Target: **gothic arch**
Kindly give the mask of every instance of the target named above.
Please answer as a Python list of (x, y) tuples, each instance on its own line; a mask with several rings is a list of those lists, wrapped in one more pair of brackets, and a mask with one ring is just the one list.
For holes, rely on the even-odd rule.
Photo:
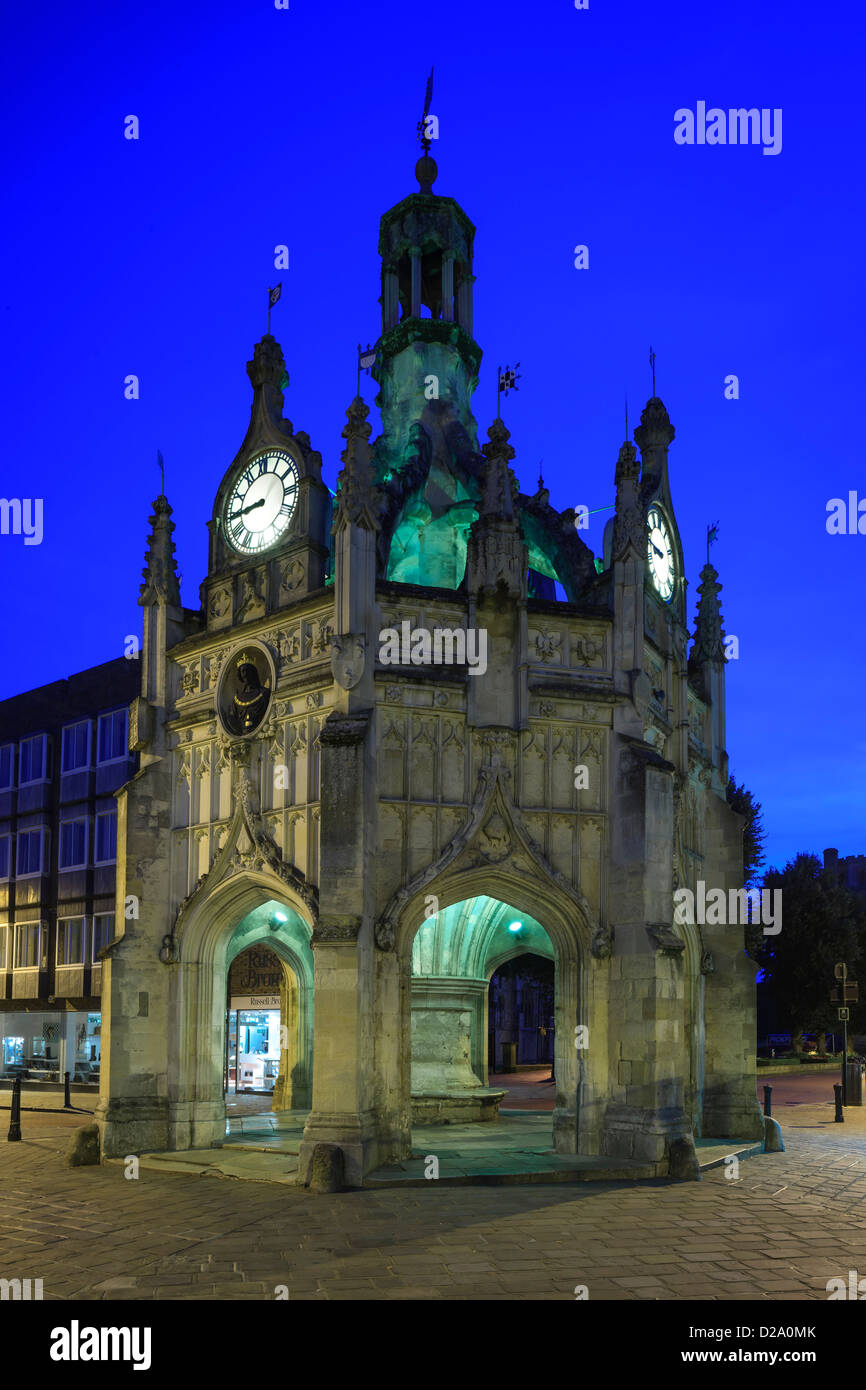
[(173, 972), (171, 1008), (176, 1023), (170, 1032), (169, 1056), (170, 1072), (175, 1078), (174, 1122), (177, 1148), (206, 1147), (222, 1141), (225, 1125), (222, 1052), (225, 1022), (225, 984), (229, 946), (238, 924), (259, 906), (274, 900), (291, 909), (290, 921), (273, 931), (252, 932), (244, 944), (249, 946), (265, 936), (283, 960), (302, 959), (312, 933), (311, 913), (301, 896), (274, 872), (265, 868), (234, 873), (212, 888), (202, 885), (177, 916), (177, 954), (169, 969)]

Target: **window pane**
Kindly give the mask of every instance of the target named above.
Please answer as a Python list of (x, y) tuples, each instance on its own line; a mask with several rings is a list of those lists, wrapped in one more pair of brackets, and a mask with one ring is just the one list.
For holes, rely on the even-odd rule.
[(17, 847), (17, 875), (40, 873), (42, 866), (41, 860), (42, 838), (43, 832), (39, 829), (29, 831), (19, 832)]
[(110, 812), (97, 815), (96, 834), (96, 862), (114, 861), (116, 857), (117, 812)]
[(0, 789), (6, 789), (12, 786), (13, 759), (14, 749), (14, 745), (8, 744), (0, 748)]
[(59, 868), (65, 868), (81, 866), (86, 862), (86, 821), (82, 820), (61, 822), (60, 833), (60, 851)]
[(125, 709), (101, 716), (99, 720), (98, 757), (100, 762), (126, 757), (128, 752), (127, 743), (128, 739), (127, 728), (128, 711)]
[(39, 735), (22, 741), (20, 748), (20, 783), (22, 784), (43, 779), (44, 774), (44, 746), (45, 742), (43, 736)]
[(0, 879), (8, 878), (10, 871), (11, 849), (11, 836), (7, 835), (0, 838)]
[(67, 772), (88, 766), (88, 722), (84, 721), (75, 725), (67, 726), (63, 731), (62, 754), (62, 771)]
[(95, 962), (98, 957), (98, 952), (107, 945), (114, 937), (114, 914), (98, 914), (93, 920), (92, 958)]
[(71, 965), (83, 963), (84, 917), (62, 920), (58, 922), (58, 940), (57, 961), (58, 965)]
[(14, 964), (15, 968), (30, 968), (38, 966), (39, 962), (38, 953), (40, 924), (38, 922), (15, 925), (15, 957)]

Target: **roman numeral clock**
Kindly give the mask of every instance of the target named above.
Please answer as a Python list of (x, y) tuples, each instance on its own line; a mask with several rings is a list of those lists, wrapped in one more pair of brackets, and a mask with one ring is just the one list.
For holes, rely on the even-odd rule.
[(209, 523), (209, 565), (201, 596), (205, 626), (209, 632), (254, 623), (297, 602), (309, 593), (324, 590), (329, 573), (331, 513), (331, 495), (321, 476), (322, 459), (303, 430), (296, 432), (282, 413), (285, 364), (279, 345), (267, 334), (255, 347), (253, 360), (246, 365), (254, 393), (249, 429), (237, 453), (219, 483)]
[(284, 450), (271, 449), (252, 460), (242, 468), (226, 503), (223, 518), (226, 539), (233, 550), (244, 556), (256, 556), (269, 549), (283, 537), (291, 522), (297, 505), (299, 474), (294, 459)]
[(656, 592), (664, 602), (670, 603), (674, 593), (677, 566), (670, 528), (664, 514), (657, 505), (652, 505), (647, 512), (646, 524), (647, 532), (647, 559), (649, 573)]

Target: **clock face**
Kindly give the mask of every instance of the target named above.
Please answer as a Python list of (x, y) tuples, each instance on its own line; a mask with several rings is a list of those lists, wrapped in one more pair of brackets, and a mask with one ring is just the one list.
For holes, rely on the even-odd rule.
[(675, 575), (675, 563), (673, 547), (667, 521), (658, 507), (652, 506), (647, 515), (647, 548), (648, 566), (656, 591), (665, 602), (669, 602), (673, 595)]
[(297, 501), (298, 469), (292, 457), (284, 451), (272, 449), (249, 462), (237, 479), (225, 508), (224, 519), (226, 537), (234, 550), (245, 555), (257, 554), (271, 547), (285, 532), (291, 521)]

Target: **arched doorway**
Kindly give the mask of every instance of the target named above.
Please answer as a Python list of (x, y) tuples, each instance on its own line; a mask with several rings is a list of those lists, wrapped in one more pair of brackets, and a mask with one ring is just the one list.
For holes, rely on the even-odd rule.
[[(501, 1074), (489, 1080), (506, 1057), (532, 1054), (532, 1064), (553, 1058), (556, 1041), (556, 951), (552, 938), (538, 920), (507, 902), (484, 895), (462, 900), (428, 917), (419, 925), (412, 942), (411, 1004), (411, 1112), (413, 1124), (460, 1123), (495, 1120), (500, 1106), (506, 1104), (510, 1091)], [(553, 1094), (545, 1095), (543, 1108), (553, 1110)], [(561, 998), (559, 1008), (571, 1009)]]
[(309, 1111), (311, 1100), (313, 1044), (313, 964), (309, 941), (309, 929), (296, 912), (272, 899), (247, 913), (235, 927), (227, 947), (224, 1087), (229, 1108), (232, 1096), (259, 1097), (259, 1105), (246, 1105), (246, 1111)]
[(505, 1075), (517, 1068), (539, 1067), (550, 1071), (553, 1067), (555, 1028), (555, 969), (552, 960), (536, 954), (526, 952), (513, 957), (495, 969), (490, 979), (488, 1002), (488, 1072)]

